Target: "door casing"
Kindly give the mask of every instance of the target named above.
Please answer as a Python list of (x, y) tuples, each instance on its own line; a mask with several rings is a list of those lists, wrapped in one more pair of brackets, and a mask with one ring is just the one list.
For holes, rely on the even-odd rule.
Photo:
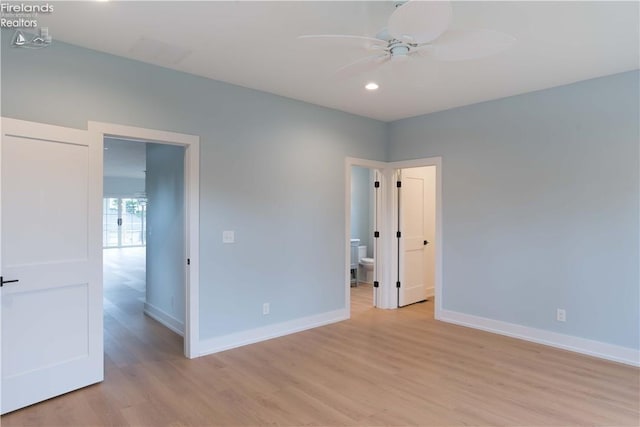
[(398, 297), (396, 285), (398, 274), (398, 248), (395, 234), (398, 222), (398, 203), (395, 183), (398, 170), (402, 169), (429, 166), (435, 166), (436, 170), (435, 252), (435, 296), (434, 315), (435, 319), (440, 319), (443, 305), (443, 290), (442, 269), (443, 259), (442, 214), (443, 210), (442, 195), (442, 157), (435, 157), (393, 162), (383, 162), (347, 157), (345, 161), (345, 277), (345, 302), (347, 311), (350, 306), (350, 261), (349, 240), (351, 228), (350, 220), (351, 190), (351, 166), (359, 166), (382, 170), (382, 177), (380, 193), (382, 207), (378, 213), (381, 238), (379, 240), (379, 259), (375, 259), (380, 284), (377, 297), (377, 308), (396, 309), (398, 305)]
[(96, 134), (101, 141), (106, 137), (113, 137), (127, 140), (176, 145), (185, 147), (185, 240), (185, 250), (184, 259), (186, 265), (188, 259), (190, 261), (185, 270), (185, 313), (184, 354), (188, 359), (200, 356), (199, 343), (199, 163), (199, 136), (156, 130), (108, 123), (88, 121), (88, 129)]

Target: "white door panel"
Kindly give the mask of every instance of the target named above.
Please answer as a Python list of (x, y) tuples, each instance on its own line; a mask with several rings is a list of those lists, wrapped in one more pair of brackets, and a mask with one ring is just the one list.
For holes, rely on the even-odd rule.
[[(400, 265), (401, 283), (398, 306), (403, 306), (425, 300), (429, 289), (434, 287), (434, 258), (433, 241), (435, 225), (435, 167), (423, 167), (418, 168), (402, 169), (401, 174), (402, 184), (400, 189), (399, 208), (401, 234), (400, 257)], [(429, 242), (425, 246), (425, 241)]]
[(103, 377), (101, 230), (102, 145), (98, 137), (84, 131), (2, 118), (2, 127), (0, 179), (1, 183), (1, 267), (4, 280), (16, 279), (20, 282), (3, 285), (1, 293), (2, 345), (2, 414), (100, 381)]
[[(88, 256), (87, 240), (88, 170), (88, 147), (63, 143), (8, 136), (2, 141), (3, 157), (2, 173), (6, 179), (3, 183), (3, 205), (13, 208), (3, 210), (3, 219), (6, 224), (16, 224), (3, 229), (3, 238), (12, 244), (3, 254), (3, 262), (6, 267), (28, 264), (38, 264), (82, 259), (86, 260)], [(83, 230), (79, 234), (72, 230)]]

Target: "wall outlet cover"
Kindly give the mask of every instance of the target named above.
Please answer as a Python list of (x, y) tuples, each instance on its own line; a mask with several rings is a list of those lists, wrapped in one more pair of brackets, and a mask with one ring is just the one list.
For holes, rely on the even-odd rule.
[(557, 311), (557, 321), (564, 322), (566, 321), (566, 311), (567, 310), (558, 308)]
[(223, 243), (234, 243), (235, 241), (235, 233), (234, 231), (226, 230), (228, 231), (223, 231), (222, 235), (222, 239)]

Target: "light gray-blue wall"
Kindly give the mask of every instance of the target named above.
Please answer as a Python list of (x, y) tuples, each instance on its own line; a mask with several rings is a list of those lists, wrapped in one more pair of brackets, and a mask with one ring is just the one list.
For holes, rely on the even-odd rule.
[(371, 207), (372, 189), (371, 185), (370, 170), (367, 168), (357, 166), (353, 166), (351, 180), (351, 238), (356, 238), (360, 239), (360, 245), (366, 245), (368, 253), (373, 251), (371, 243), (372, 233), (371, 214), (370, 216)]
[[(386, 123), (113, 56), (58, 42), (45, 49), (34, 50), (9, 48), (10, 34), (2, 32), (2, 116), (85, 129), (91, 120), (199, 135), (201, 139), (200, 214), (200, 279), (200, 339), (208, 338), (344, 308), (345, 212), (345, 156), (385, 161), (387, 138)], [(236, 230), (236, 244), (222, 245), (222, 230)], [(271, 302), (271, 315), (262, 316), (262, 302)]]
[[(80, 128), (92, 120), (195, 134), (201, 136), (201, 339), (209, 338), (344, 307), (344, 158), (348, 156), (378, 160), (394, 160), (443, 156), (444, 308), (633, 348), (639, 347), (638, 198), (638, 72), (631, 72), (388, 124), (56, 42), (42, 50), (11, 49), (3, 31), (2, 50), (2, 116)], [(236, 245), (222, 245), (221, 230), (236, 230)], [(554, 321), (557, 307), (567, 309), (567, 323)], [(262, 302), (271, 302), (271, 316), (261, 315)]]
[(184, 280), (185, 274), (184, 243), (185, 239), (184, 230), (185, 225), (184, 208), (184, 147), (169, 145), (146, 143), (146, 178), (147, 208), (146, 293), (146, 304), (162, 311), (184, 325), (185, 317), (185, 303)]
[(105, 176), (103, 183), (103, 192), (105, 197), (139, 197), (139, 195), (145, 191), (145, 180), (139, 178), (119, 177)]
[[(639, 72), (630, 72), (390, 123), (390, 161), (442, 156), (443, 192), (444, 308), (456, 311), (637, 349), (640, 335), (639, 272)], [(567, 321), (563, 324), (555, 320), (557, 307), (566, 309)]]

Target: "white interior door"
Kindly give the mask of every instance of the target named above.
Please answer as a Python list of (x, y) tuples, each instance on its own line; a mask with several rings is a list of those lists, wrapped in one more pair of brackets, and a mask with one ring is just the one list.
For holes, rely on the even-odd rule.
[(434, 283), (434, 252), (432, 248), (435, 231), (435, 167), (422, 167), (418, 168), (402, 169), (401, 174), (401, 186), (399, 190), (399, 211), (401, 235), (400, 250), (400, 272), (399, 307), (425, 300), (428, 296), (429, 290), (433, 291)]
[(85, 131), (3, 118), (0, 146), (1, 228), (1, 273), (5, 281), (18, 280), (4, 285), (1, 290), (2, 390), (1, 412), (5, 413), (101, 381), (103, 376), (101, 222), (102, 144), (99, 138)]

